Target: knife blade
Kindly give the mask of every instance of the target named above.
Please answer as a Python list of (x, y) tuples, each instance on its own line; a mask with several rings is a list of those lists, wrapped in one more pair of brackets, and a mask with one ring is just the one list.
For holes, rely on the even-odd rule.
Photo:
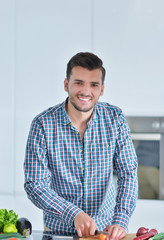
[(109, 235), (109, 233), (102, 231), (95, 230), (95, 235), (97, 235), (101, 234), (101, 233), (105, 235)]
[(89, 238), (93, 239), (97, 239), (95, 238), (98, 237), (101, 233), (105, 235), (108, 235), (108, 233), (106, 232), (96, 230), (94, 236), (89, 236), (91, 237), (84, 236), (80, 238), (79, 239), (78, 235), (70, 233), (65, 233), (67, 234), (61, 235), (60, 233), (49, 231), (44, 231), (43, 233), (42, 240), (77, 240), (81, 239), (81, 240)]

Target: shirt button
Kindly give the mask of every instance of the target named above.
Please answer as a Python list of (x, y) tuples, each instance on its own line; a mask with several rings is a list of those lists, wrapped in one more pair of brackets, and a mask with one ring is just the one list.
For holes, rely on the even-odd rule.
[(85, 203), (87, 204), (88, 202), (86, 199)]

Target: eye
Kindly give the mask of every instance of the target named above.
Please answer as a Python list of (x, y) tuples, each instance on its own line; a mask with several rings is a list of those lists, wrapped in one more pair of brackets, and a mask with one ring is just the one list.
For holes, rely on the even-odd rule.
[(74, 84), (79, 85), (83, 84), (81, 83), (83, 82), (79, 80), (75, 80), (74, 83)]
[(96, 83), (94, 83), (93, 82), (92, 87), (98, 87), (100, 85)]

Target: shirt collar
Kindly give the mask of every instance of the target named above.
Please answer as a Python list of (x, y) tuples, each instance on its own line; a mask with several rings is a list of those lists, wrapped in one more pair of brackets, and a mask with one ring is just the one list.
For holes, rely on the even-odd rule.
[[(68, 100), (68, 96), (66, 99), (62, 104), (62, 121), (64, 125), (70, 124), (71, 122), (70, 118), (69, 117), (66, 110), (66, 104)], [(94, 108), (92, 116), (88, 122), (89, 127), (91, 125), (93, 124), (91, 123), (97, 122), (99, 118), (100, 116), (101, 118), (101, 115), (98, 109), (97, 104), (96, 104)]]

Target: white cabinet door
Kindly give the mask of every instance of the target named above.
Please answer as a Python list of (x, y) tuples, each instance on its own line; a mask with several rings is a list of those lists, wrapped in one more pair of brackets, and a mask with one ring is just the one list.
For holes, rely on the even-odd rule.
[(63, 83), (66, 75), (66, 64), (73, 55), (80, 51), (91, 51), (92, 47), (92, 39), (91, 35), (92, 19), (91, 12), (92, 0), (68, 0), (47, 0), (49, 1), (32, 0), (24, 1), (20, 0), (16, 0), (16, 87), (16, 170), (16, 192), (23, 192), (23, 168), (24, 154), (27, 137), (31, 122), (34, 116), (47, 108), (63, 101), (67, 95), (64, 91)]
[(119, 106), (128, 114), (163, 115), (164, 111), (163, 103), (164, 101), (163, 87), (164, 71), (164, 13), (163, 15), (164, 4), (164, 0), (152, 1), (147, 0), (143, 1), (134, 1), (128, 0), (124, 1), (118, 0), (114, 1), (110, 0), (94, 0), (94, 49), (103, 59), (108, 73), (105, 83), (106, 88), (103, 99)]
[(23, 195), (16, 195), (14, 201), (14, 209), (17, 214), (18, 214), (19, 218), (24, 217), (28, 219), (31, 223), (32, 225), (32, 229), (35, 230), (42, 230), (43, 232), (43, 214), (42, 210), (36, 207), (25, 195), (26, 194), (21, 194)]
[(13, 209), (14, 211), (14, 196), (10, 195), (0, 195), (0, 209), (4, 209), (11, 210)]
[(13, 171), (14, 167), (14, 150), (13, 146), (14, 142), (14, 79), (14, 61), (13, 63), (14, 57), (14, 27), (13, 22), (14, 18), (13, 9), (14, 11), (13, 2), (15, 1), (9, 0), (4, 1), (0, 1), (0, 61), (0, 194), (11, 194), (14, 189), (14, 175)]

